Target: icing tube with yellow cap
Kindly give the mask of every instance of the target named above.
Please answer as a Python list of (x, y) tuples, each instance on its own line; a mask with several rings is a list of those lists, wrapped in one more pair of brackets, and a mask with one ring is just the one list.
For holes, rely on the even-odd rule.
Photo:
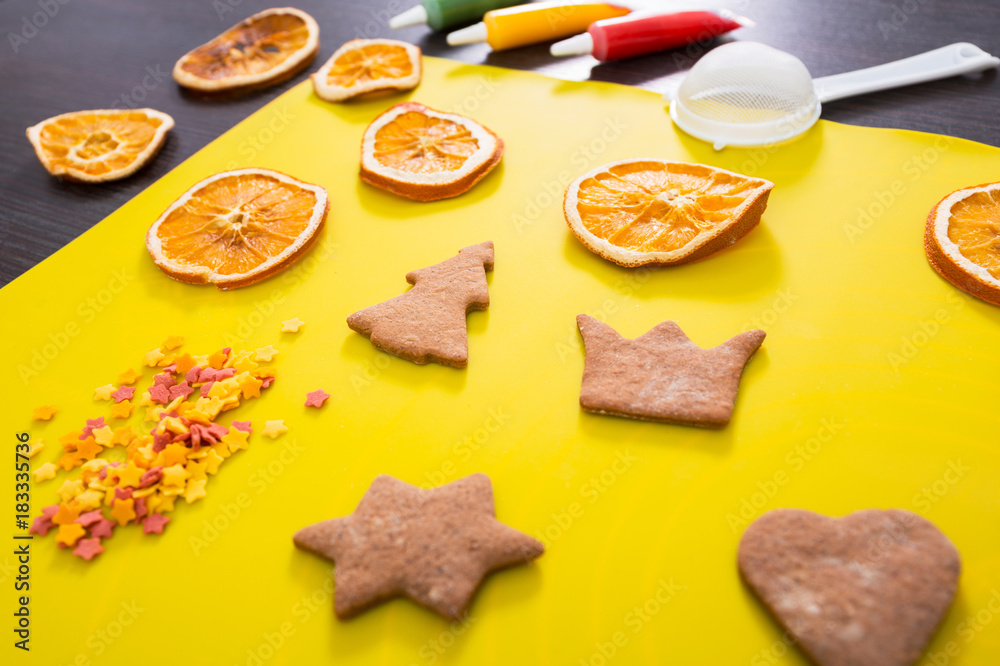
[(619, 5), (591, 2), (536, 2), (509, 8), (490, 11), (483, 16), (483, 21), (451, 33), (447, 37), (448, 44), (453, 45), (487, 42), (493, 50), (499, 51), (561, 38), (583, 32), (595, 21), (623, 16), (629, 13), (629, 9)]
[(481, 19), (486, 12), (519, 4), (524, 0), (421, 0), (420, 4), (391, 18), (389, 24), (391, 28), (396, 29), (425, 24), (434, 30), (441, 30)]

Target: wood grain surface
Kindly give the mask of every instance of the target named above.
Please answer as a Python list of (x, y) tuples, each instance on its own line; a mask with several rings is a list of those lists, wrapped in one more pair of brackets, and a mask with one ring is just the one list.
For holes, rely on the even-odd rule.
[[(169, 77), (176, 58), (247, 16), (275, 4), (261, 0), (1, 0), (0, 23), (5, 38), (0, 51), (0, 285), (8, 283), (82, 233), (242, 119), (308, 76), (309, 69), (281, 85), (235, 99), (208, 101), (184, 92)], [(757, 21), (757, 26), (734, 32), (734, 39), (761, 41), (799, 56), (815, 77), (875, 65), (958, 41), (969, 41), (992, 53), (1000, 53), (1000, 2), (993, 0), (731, 0), (728, 7)], [(390, 36), (418, 44), (429, 55), (539, 72), (566, 79), (610, 81), (662, 91), (704, 53), (722, 41), (601, 65), (588, 56), (552, 59), (545, 44), (494, 54), (484, 45), (448, 48), (443, 36), (420, 26), (392, 32), (387, 18), (417, 3), (413, 0), (298, 0), (294, 5), (314, 15), (321, 28), (321, 49), (314, 69), (342, 43), (356, 37)], [(27, 127), (55, 114), (82, 109), (149, 106), (173, 115), (177, 123), (158, 158), (132, 178), (103, 185), (70, 184), (49, 176), (38, 162), (23, 132)], [(1000, 83), (993, 71), (830, 103), (824, 107), (823, 118), (844, 123), (937, 132), (1000, 146)]]

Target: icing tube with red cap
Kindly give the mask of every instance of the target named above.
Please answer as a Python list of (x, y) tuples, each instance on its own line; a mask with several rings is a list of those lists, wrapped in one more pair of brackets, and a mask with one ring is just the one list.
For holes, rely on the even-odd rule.
[(621, 17), (597, 21), (589, 26), (588, 31), (552, 45), (550, 51), (553, 56), (592, 54), (599, 61), (617, 60), (674, 48), (698, 41), (708, 40), (741, 27), (751, 27), (753, 22), (725, 10), (715, 11), (692, 11), (661, 13), (637, 12)]

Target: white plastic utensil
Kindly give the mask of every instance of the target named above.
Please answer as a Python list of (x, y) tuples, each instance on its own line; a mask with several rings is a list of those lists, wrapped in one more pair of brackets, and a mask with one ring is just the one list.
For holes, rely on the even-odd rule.
[(785, 52), (757, 42), (732, 42), (712, 50), (694, 65), (675, 93), (669, 93), (671, 118), (685, 132), (710, 143), (718, 150), (726, 146), (753, 146), (768, 145), (790, 139), (806, 131), (819, 119), (822, 103), (853, 96), (998, 67), (1000, 60), (970, 43), (957, 43), (904, 59), (865, 69), (813, 79), (801, 60)]

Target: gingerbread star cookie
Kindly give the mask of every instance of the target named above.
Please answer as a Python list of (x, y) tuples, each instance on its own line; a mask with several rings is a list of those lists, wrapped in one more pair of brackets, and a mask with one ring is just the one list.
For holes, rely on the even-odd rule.
[(339, 618), (346, 619), (380, 602), (399, 596), (405, 596), (449, 619), (461, 618), (485, 575), (497, 569), (527, 562), (541, 555), (545, 548), (539, 541), (496, 520), (491, 481), (485, 474), (475, 474), (436, 488), (422, 489), (387, 475), (378, 475), (352, 515), (313, 524), (300, 530), (292, 537), (296, 545), (335, 562), (334, 610)]
[(741, 540), (738, 555), (739, 570), (750, 588), (816, 664), (823, 666), (909, 666), (917, 662), (953, 602), (961, 569), (960, 555), (953, 544), (934, 524), (914, 513), (902, 510), (862, 510), (838, 519), (799, 509), (778, 509), (765, 514), (747, 528)]
[(723, 427), (730, 421), (743, 368), (762, 343), (766, 334), (761, 329), (743, 333), (712, 349), (703, 349), (694, 344), (674, 321), (663, 322), (636, 339), (625, 339), (609, 326), (589, 316), (580, 314), (576, 319), (584, 341), (586, 354), (580, 399), (581, 406), (587, 411), (631, 418), (705, 427)]
[(460, 250), (458, 255), (436, 265), (413, 271), (406, 275), (406, 281), (415, 286), (407, 292), (390, 300), (364, 309), (349, 316), (347, 322), (350, 328), (370, 338), (376, 348), (419, 364), (425, 364), (430, 361), (456, 367), (466, 367), (468, 359), (466, 316), (471, 310), (485, 310), (490, 304), (485, 272), (493, 270), (494, 254), (493, 243), (488, 241)]

